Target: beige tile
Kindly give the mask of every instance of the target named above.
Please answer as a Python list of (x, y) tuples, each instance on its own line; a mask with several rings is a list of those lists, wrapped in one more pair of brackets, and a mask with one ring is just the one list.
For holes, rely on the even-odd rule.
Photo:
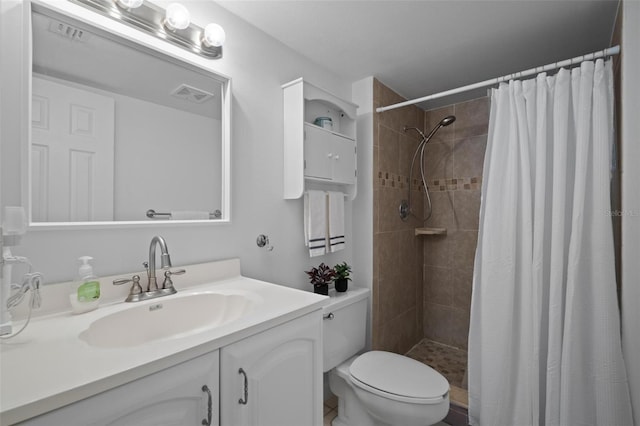
[(425, 303), (430, 303), (447, 306), (453, 306), (453, 297), (454, 289), (452, 283), (452, 270), (448, 268), (444, 268), (424, 265), (424, 299)]
[(452, 275), (453, 298), (453, 307), (470, 311), (472, 292), (473, 269), (457, 268), (452, 270), (453, 276)]
[(467, 349), (468, 336), (469, 332), (469, 326), (470, 314), (469, 310), (453, 308), (451, 312), (451, 339), (450, 344), (455, 347), (465, 349)]
[(332, 394), (324, 401), (324, 405), (330, 408), (331, 409), (336, 409), (338, 405), (338, 397)]
[(378, 209), (379, 214), (378, 219), (378, 228), (380, 232), (398, 231), (406, 228), (399, 215), (399, 207), (400, 203), (406, 196), (405, 191), (393, 188), (381, 188), (380, 193)]
[[(450, 191), (445, 191), (443, 192), (431, 192), (430, 195), (433, 210), (430, 219), (424, 224), (429, 227), (444, 228), (450, 230), (454, 226), (453, 203), (453, 197)], [(427, 213), (427, 202), (425, 198), (425, 216)]]
[(381, 347), (385, 350), (401, 354), (405, 353), (419, 341), (419, 336), (415, 321), (415, 309), (410, 309), (388, 322), (382, 325), (383, 330)]
[(460, 190), (453, 192), (454, 206), (455, 221), (457, 225), (456, 228), (460, 230), (478, 230), (479, 222), (480, 198), (480, 190)]
[(486, 135), (482, 135), (461, 139), (457, 139), (453, 144), (452, 167), (452, 177), (458, 178), (467, 177), (478, 177), (482, 176), (487, 137)]
[(489, 101), (488, 97), (484, 97), (462, 103), (456, 104), (454, 111), (457, 119), (454, 125), (455, 137), (453, 138), (458, 139), (487, 134), (489, 118)]
[(331, 410), (329, 413), (325, 414), (324, 418), (323, 419), (323, 426), (331, 426), (332, 424), (333, 419), (337, 416), (337, 410)]
[(452, 263), (450, 248), (451, 244), (451, 239), (450, 235), (434, 235), (430, 236), (426, 236), (422, 237), (423, 243), (424, 265), (443, 267), (450, 267)]
[(463, 408), (468, 408), (468, 391), (459, 387), (451, 385), (450, 390), (450, 401)]
[(474, 264), (475, 254), (477, 243), (477, 231), (471, 231), (459, 230), (451, 235), (452, 241), (453, 264), (453, 268), (458, 269), (462, 269), (473, 270)]
[(384, 232), (379, 234), (378, 235), (378, 245), (379, 261), (378, 259), (379, 272), (378, 276), (380, 280), (379, 286), (381, 287), (385, 282), (392, 282), (398, 275), (400, 264), (400, 256), (399, 252), (400, 246), (400, 234), (397, 232)]
[[(389, 282), (382, 282), (379, 304), (381, 313), (380, 318), (382, 324), (387, 324), (395, 318), (410, 309), (416, 308), (415, 291), (416, 286), (414, 282), (401, 279), (397, 279)], [(410, 319), (413, 323), (414, 318)]]
[(383, 126), (380, 128), (378, 154), (378, 168), (376, 171), (376, 176), (378, 171), (385, 173), (399, 174), (399, 133)]
[[(401, 134), (399, 141), (399, 162), (398, 173), (402, 176), (409, 177), (412, 160), (415, 151), (418, 146), (419, 141), (412, 137), (406, 134)], [(419, 170), (419, 164), (416, 160), (416, 164), (414, 167), (414, 172)], [(417, 172), (415, 175), (418, 176)]]
[(451, 344), (451, 320), (452, 308), (450, 307), (429, 303), (425, 303), (424, 330), (424, 334), (427, 338), (446, 344)]
[[(452, 154), (452, 142), (430, 142), (425, 146), (424, 166), (425, 176), (428, 181), (439, 179), (448, 179), (454, 177), (454, 158)], [(420, 179), (420, 158), (417, 158), (414, 168), (414, 177)]]
[(380, 193), (381, 189), (378, 187), (374, 186), (373, 197), (373, 222), (374, 232), (375, 232), (379, 231), (379, 227), (380, 199)]

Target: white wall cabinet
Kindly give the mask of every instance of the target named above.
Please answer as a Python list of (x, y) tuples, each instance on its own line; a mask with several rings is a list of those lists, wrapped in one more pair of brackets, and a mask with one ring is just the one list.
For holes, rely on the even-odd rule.
[[(357, 105), (342, 99), (299, 78), (283, 86), (284, 114), (284, 199), (296, 199), (301, 197), (305, 189), (311, 188), (341, 191), (348, 194), (352, 200), (356, 194), (357, 161), (356, 142), (356, 117)], [(320, 117), (331, 118), (332, 128), (323, 128), (313, 123)]]
[(313, 313), (224, 347), (221, 351), (221, 426), (310, 426), (322, 424), (322, 378), (321, 315)]
[(214, 351), (134, 381), (26, 421), (19, 424), (26, 426), (79, 425), (130, 426), (176, 426), (219, 425), (219, 351)]
[(322, 422), (322, 316), (319, 310), (238, 341), (222, 348), (134, 381), (20, 423), (21, 426), (81, 425), (104, 426), (194, 426), (203, 425), (220, 426), (320, 426)]

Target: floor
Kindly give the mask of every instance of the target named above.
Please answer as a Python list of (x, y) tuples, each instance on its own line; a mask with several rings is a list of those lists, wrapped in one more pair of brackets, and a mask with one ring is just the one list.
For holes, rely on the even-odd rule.
[[(410, 350), (406, 355), (411, 358), (418, 360), (430, 366), (438, 371), (446, 377), (450, 384), (450, 399), (452, 406), (452, 410), (457, 408), (462, 409), (466, 412), (468, 405), (468, 399), (466, 374), (467, 356), (467, 351), (441, 344), (427, 339), (423, 339)], [(337, 398), (334, 395), (324, 402), (324, 426), (331, 426), (331, 422), (337, 415)], [(439, 422), (436, 426), (448, 426), (450, 423)], [(454, 424), (459, 422), (449, 422)]]
[(428, 365), (442, 374), (450, 382), (450, 398), (451, 402), (463, 408), (468, 408), (468, 398), (466, 373), (467, 359), (467, 351), (442, 344), (427, 339), (423, 339), (410, 350), (406, 355), (411, 358), (415, 359)]
[[(323, 426), (331, 426), (331, 422), (337, 415), (337, 399), (334, 395), (324, 402), (324, 421)], [(443, 422), (439, 422), (439, 423), (432, 426), (449, 426), (448, 424)]]

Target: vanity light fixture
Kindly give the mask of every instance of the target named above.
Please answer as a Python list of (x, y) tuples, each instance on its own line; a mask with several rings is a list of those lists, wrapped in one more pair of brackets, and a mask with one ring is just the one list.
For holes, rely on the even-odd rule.
[(226, 38), (224, 30), (220, 25), (212, 23), (207, 25), (204, 29), (190, 22), (190, 15), (188, 9), (180, 3), (172, 3), (167, 6), (166, 10), (145, 0), (69, 0), (75, 3), (81, 5), (110, 18), (121, 22), (179, 46), (201, 56), (211, 59), (220, 59), (223, 54), (222, 46)]
[(166, 28), (172, 31), (183, 30), (189, 27), (190, 21), (190, 15), (188, 9), (180, 3), (170, 3), (167, 7), (163, 23)]

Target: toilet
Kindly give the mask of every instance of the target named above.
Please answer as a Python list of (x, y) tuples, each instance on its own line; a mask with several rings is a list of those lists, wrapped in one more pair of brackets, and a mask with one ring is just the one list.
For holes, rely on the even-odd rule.
[(346, 293), (337, 293), (323, 309), (323, 370), (329, 373), (329, 387), (338, 398), (338, 416), (332, 421), (332, 426), (426, 426), (435, 424), (445, 418), (449, 409), (449, 384), (445, 378), (431, 367), (407, 357), (390, 352), (378, 351), (360, 352), (365, 348), (367, 313), (369, 290), (362, 288), (351, 288)]

